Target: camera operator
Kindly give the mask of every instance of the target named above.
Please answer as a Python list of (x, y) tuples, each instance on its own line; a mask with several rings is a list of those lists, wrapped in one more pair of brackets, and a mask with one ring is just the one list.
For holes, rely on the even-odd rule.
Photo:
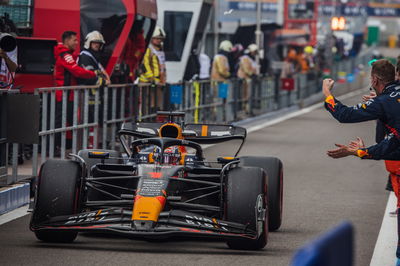
[(17, 63), (17, 49), (16, 45), (15, 48), (8, 52), (2, 49), (1, 45), (0, 47), (0, 58), (1, 62), (0, 67), (0, 89), (11, 89), (12, 87), (15, 72), (18, 66)]

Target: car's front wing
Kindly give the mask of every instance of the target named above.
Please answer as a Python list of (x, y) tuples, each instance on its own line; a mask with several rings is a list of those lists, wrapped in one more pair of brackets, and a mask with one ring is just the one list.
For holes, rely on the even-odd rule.
[(236, 238), (256, 239), (260, 233), (248, 229), (246, 225), (237, 223), (224, 221), (213, 218), (206, 217), (201, 215), (179, 210), (173, 210), (161, 213), (157, 223), (152, 223), (152, 227), (141, 227), (131, 219), (133, 212), (118, 208), (112, 208), (110, 209), (104, 209), (96, 211), (85, 212), (74, 215), (53, 217), (38, 224), (31, 224), (31, 231), (46, 230), (68, 230), (84, 232), (110, 233), (120, 235), (130, 238), (165, 238), (178, 236), (187, 237), (207, 237), (216, 238), (222, 240)]

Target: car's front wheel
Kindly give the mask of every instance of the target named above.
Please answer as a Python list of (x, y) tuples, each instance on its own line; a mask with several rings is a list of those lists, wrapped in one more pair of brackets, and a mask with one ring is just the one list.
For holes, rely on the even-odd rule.
[(275, 231), (279, 229), (282, 223), (283, 199), (283, 166), (281, 160), (275, 157), (248, 156), (239, 157), (243, 166), (259, 167), (264, 169), (267, 175), (268, 183), (268, 195), (269, 227), (269, 231)]
[(267, 243), (268, 233), (268, 213), (266, 209), (268, 205), (267, 198), (267, 184), (266, 175), (262, 168), (256, 167), (238, 167), (229, 171), (226, 181), (226, 208), (225, 219), (228, 221), (235, 222), (247, 225), (250, 230), (260, 233), (253, 239), (237, 239), (227, 241), (228, 246), (233, 249), (252, 250), (256, 250), (264, 248)]
[(53, 229), (39, 229), (36, 227), (52, 217), (64, 215), (69, 215), (77, 213), (79, 207), (80, 181), (82, 169), (79, 163), (67, 160), (47, 160), (41, 167), (35, 201), (35, 207), (31, 219), (31, 228), (38, 239), (47, 242), (73, 242), (77, 236), (77, 232)]

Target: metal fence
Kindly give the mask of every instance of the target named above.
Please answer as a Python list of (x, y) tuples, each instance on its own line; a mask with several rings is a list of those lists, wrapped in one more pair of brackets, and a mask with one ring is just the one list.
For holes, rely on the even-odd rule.
[[(35, 89), (35, 94), (39, 95), (41, 100), (41, 108), (40, 143), (33, 145), (32, 162), (32, 176), (37, 176), (39, 165), (49, 158), (65, 158), (67, 154), (74, 153), (85, 148), (121, 149), (116, 140), (117, 132), (122, 122), (129, 121), (155, 121), (157, 110), (177, 110), (186, 112), (186, 121), (196, 123), (200, 122), (217, 123), (230, 122), (296, 105), (310, 96), (320, 92), (322, 75), (312, 72), (295, 75), (295, 89), (291, 91), (282, 90), (279, 75), (254, 78), (250, 80), (233, 79), (223, 83), (212, 82), (207, 80), (195, 81), (160, 86), (153, 84), (132, 84), (114, 85), (100, 88), (96, 86), (84, 86), (41, 88)], [(336, 79), (345, 72), (354, 76), (354, 80), (346, 85), (350, 88), (360, 88), (366, 79), (360, 75), (361, 71), (359, 65), (366, 66), (371, 57), (371, 53), (367, 51), (356, 58), (335, 63), (331, 76)], [(13, 175), (17, 175), (16, 166), (17, 161), (13, 158)], [(14, 153), (19, 149), (14, 145)]]

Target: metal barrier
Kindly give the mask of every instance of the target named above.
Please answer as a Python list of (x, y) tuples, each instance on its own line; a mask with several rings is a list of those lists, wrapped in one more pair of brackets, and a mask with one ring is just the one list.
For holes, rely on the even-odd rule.
[[(205, 80), (186, 82), (161, 86), (153, 84), (133, 84), (113, 85), (102, 88), (95, 86), (84, 86), (41, 88), (35, 89), (35, 94), (40, 96), (41, 108), (40, 143), (33, 145), (32, 166), (32, 176), (37, 176), (39, 163), (43, 163), (46, 159), (56, 157), (64, 159), (69, 152), (76, 153), (81, 149), (91, 148), (114, 149), (121, 149), (117, 144), (116, 135), (121, 123), (125, 121), (137, 121), (156, 120), (156, 110), (177, 110), (186, 112), (186, 122), (224, 123), (240, 120), (250, 116), (262, 114), (298, 104), (302, 106), (302, 101), (313, 95), (320, 92), (322, 77), (318, 73), (310, 72), (306, 74), (298, 74), (294, 77), (295, 81), (295, 88), (291, 91), (282, 91), (279, 75), (254, 78), (250, 80), (233, 79), (222, 83), (218, 83)], [(332, 78), (337, 79), (340, 73), (352, 73), (355, 77), (354, 82), (346, 85), (348, 90), (362, 87), (366, 79), (360, 75), (359, 65), (366, 66), (371, 57), (371, 50), (362, 53), (359, 57), (337, 62), (331, 73)], [(14, 153), (18, 151), (18, 146), (14, 143), (13, 148)], [(13, 169), (17, 167), (17, 161), (14, 156)]]
[[(67, 152), (77, 153), (80, 149), (93, 148), (112, 149), (116, 149), (116, 134), (120, 124), (125, 121), (131, 121), (136, 115), (134, 105), (134, 94), (135, 92), (133, 84), (125, 84), (123, 85), (112, 85), (107, 87), (89, 86), (60, 87), (48, 88), (39, 88), (35, 90), (35, 94), (40, 95), (41, 101), (41, 128), (39, 135), (41, 139), (40, 146), (41, 161), (42, 163), (48, 158), (58, 157), (64, 159)], [(39, 145), (33, 145), (32, 169), (32, 176), (37, 176), (39, 153)]]

